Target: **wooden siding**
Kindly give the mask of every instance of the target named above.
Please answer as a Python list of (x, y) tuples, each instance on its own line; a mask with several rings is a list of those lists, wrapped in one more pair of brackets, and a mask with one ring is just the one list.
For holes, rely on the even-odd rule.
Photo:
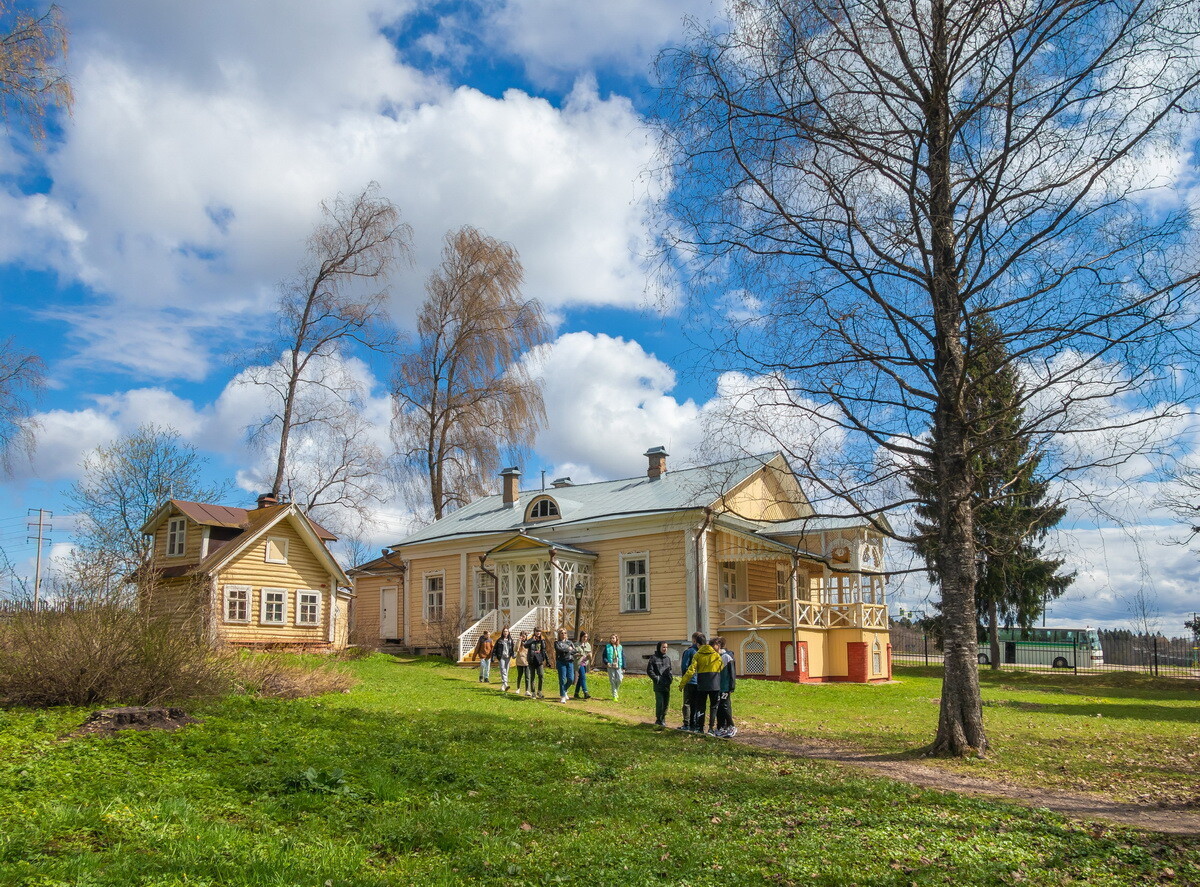
[(180, 578), (162, 579), (146, 584), (139, 589), (140, 602), (146, 614), (155, 619), (165, 619), (171, 625), (180, 630), (202, 632), (208, 619), (207, 604), (209, 588), (207, 578), (200, 576), (189, 576)]
[(173, 512), (170, 516), (163, 520), (153, 535), (153, 561), (159, 568), (198, 563), (201, 559), (201, 551), (203, 527), (186, 517), (185, 548), (183, 556), (167, 556), (167, 546), (169, 527), (172, 520), (182, 516), (177, 512)]
[[(218, 633), (222, 639), (235, 643), (274, 644), (328, 642), (332, 606), (332, 578), (324, 564), (310, 548), (304, 538), (285, 520), (271, 529), (267, 534), (223, 569), (217, 577), (216, 602)], [(231, 623), (224, 620), (224, 589), (225, 585), (244, 585), (251, 587), (249, 623)], [(264, 587), (287, 591), (285, 625), (263, 624), (261, 620), (262, 591)], [(321, 608), (319, 623), (314, 626), (296, 625), (296, 592), (299, 588), (320, 592)], [(284, 538), (288, 540), (288, 561), (285, 565), (266, 562), (266, 537)]]
[[(594, 624), (581, 626), (596, 639), (605, 640), (612, 633), (620, 634), (623, 644), (654, 643), (660, 640), (680, 640), (687, 636), (687, 582), (685, 533), (678, 531), (663, 532), (587, 543), (586, 547), (599, 555), (594, 567), (594, 592), (597, 596)], [(646, 552), (649, 560), (649, 612), (621, 612), (623, 592), (620, 575), (621, 555)]]
[(764, 468), (755, 474), (724, 499), (723, 504), (725, 510), (749, 520), (767, 520), (771, 521), (788, 520), (798, 517), (799, 513), (794, 503), (790, 501), (788, 493), (782, 489), (778, 472)]
[[(408, 608), (410, 637), (405, 638), (405, 646), (424, 648), (438, 646), (440, 628), (425, 621), (424, 610), (425, 580), (427, 576), (441, 572), (443, 576), (444, 610), (448, 628), (453, 626), (465, 607), (469, 614), (462, 619), (462, 628), (466, 627), (474, 620), (470, 615), (470, 599), (469, 578), (473, 570), (472, 564), (478, 564), (478, 554), (470, 553), (467, 558), (468, 578), (467, 588), (463, 588), (460, 553), (427, 557), (414, 557), (409, 559), (408, 574), (408, 599), (405, 603)], [(376, 623), (378, 620), (378, 593), (375, 597)], [(397, 634), (404, 635), (402, 621)]]

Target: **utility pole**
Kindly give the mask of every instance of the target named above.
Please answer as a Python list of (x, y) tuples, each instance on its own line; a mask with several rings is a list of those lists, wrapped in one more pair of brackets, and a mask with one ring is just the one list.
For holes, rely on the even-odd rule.
[[(31, 533), (27, 538), (30, 542), (36, 539), (37, 547), (35, 565), (35, 574), (33, 604), (34, 614), (38, 612), (39, 606), (42, 565), (42, 550), (46, 534), (53, 531), (47, 520), (53, 517), (53, 513), (40, 508), (37, 509), (28, 509), (28, 513), (31, 517), (27, 520), (27, 526)], [(36, 526), (36, 538), (31, 534)], [(32, 517), (36, 511), (36, 518)]]

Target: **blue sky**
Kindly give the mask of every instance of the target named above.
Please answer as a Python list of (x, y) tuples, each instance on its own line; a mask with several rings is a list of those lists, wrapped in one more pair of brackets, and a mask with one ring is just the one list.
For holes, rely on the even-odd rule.
[[(602, 4), (523, 0), (473, 4), (406, 0), (286, 0), (179, 4), (148, 0), (65, 0), (76, 108), (40, 152), (13, 135), (0, 142), (0, 299), (6, 330), (46, 360), (50, 386), (38, 407), (42, 441), (33, 461), (0, 485), (0, 543), (21, 563), (32, 553), (21, 531), (27, 508), (53, 509), (58, 554), (69, 541), (70, 519), (61, 496), (87, 451), (149, 421), (172, 426), (211, 458), (213, 472), (238, 486), (230, 504), (249, 501), (261, 487), (262, 459), (246, 448), (244, 430), (262, 408), (252, 392), (235, 384), (239, 361), (263, 332), (278, 282), (296, 270), (322, 201), (377, 180), (415, 230), (415, 265), (392, 279), (392, 310), (398, 326), (410, 326), (446, 230), (470, 223), (517, 246), (526, 268), (527, 294), (541, 299), (554, 322), (554, 341), (542, 360), (549, 420), (525, 479), (566, 474), (584, 480), (640, 474), (646, 447), (665, 444), (677, 465), (694, 459), (703, 441), (703, 423), (738, 379), (703, 371), (680, 327), (684, 318), (653, 295), (653, 202), (666, 183), (654, 176), (653, 138), (645, 119), (655, 100), (650, 74), (657, 51), (682, 37), (684, 16), (708, 19), (720, 10), (707, 2), (611, 0)], [(1133, 591), (1147, 583), (1167, 631), (1193, 609), (1200, 572), (1194, 551), (1162, 543), (1174, 534), (1168, 514), (1153, 506), (1157, 477), (1149, 465), (1113, 479), (1140, 492), (1132, 530), (1078, 513), (1061, 545), (1081, 574), (1076, 589), (1052, 611), (1051, 620), (1115, 625), (1126, 620)], [(371, 359), (355, 369), (369, 385), (376, 432), (386, 442), (386, 362)], [(401, 502), (381, 509), (371, 545), (395, 540), (407, 522)], [(894, 590), (894, 602), (920, 608), (923, 583), (913, 580)], [(1195, 453), (1196, 422), (1190, 414), (1179, 430)]]

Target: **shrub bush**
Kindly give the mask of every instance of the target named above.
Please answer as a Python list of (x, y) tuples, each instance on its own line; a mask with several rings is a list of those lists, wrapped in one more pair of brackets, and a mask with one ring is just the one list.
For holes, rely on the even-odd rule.
[(227, 658), (227, 665), (232, 679), (234, 691), (277, 698), (298, 698), (348, 690), (359, 682), (349, 672), (328, 661), (319, 662), (278, 653), (240, 653)]
[(41, 706), (64, 705), (90, 706), (107, 703), (148, 704), (215, 695), (229, 687), (225, 666), (200, 639), (174, 629), (166, 622), (146, 618), (132, 607), (117, 601), (96, 601), (58, 612), (19, 611), (0, 621), (0, 704)]

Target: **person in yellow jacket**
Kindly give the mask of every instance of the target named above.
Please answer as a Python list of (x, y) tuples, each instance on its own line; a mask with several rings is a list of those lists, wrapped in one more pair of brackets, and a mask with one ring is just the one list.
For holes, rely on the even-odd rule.
[(694, 690), (691, 723), (683, 729), (703, 734), (705, 730), (705, 708), (707, 703), (709, 714), (709, 733), (714, 732), (716, 709), (720, 690), (720, 677), (723, 666), (722, 656), (709, 643), (705, 643), (698, 648), (681, 680), (681, 687), (685, 686), (694, 674), (697, 682)]

